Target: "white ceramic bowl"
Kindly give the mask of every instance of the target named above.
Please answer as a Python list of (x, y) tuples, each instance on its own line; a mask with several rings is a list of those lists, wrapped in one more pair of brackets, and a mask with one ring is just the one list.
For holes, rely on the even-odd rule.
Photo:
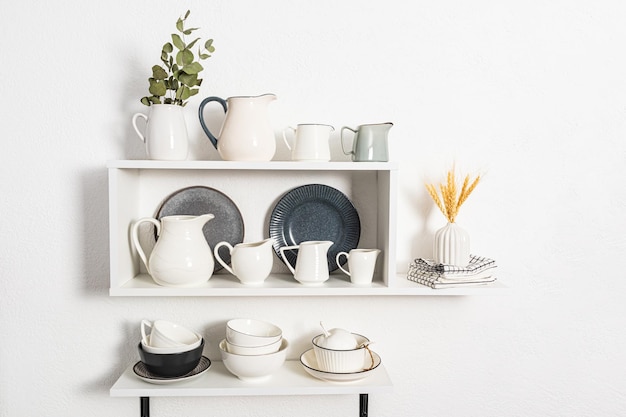
[(357, 372), (363, 369), (367, 350), (361, 344), (369, 342), (369, 339), (356, 333), (352, 333), (355, 337), (357, 341), (357, 348), (348, 350), (339, 350), (329, 349), (322, 347), (317, 344), (318, 339), (323, 335), (321, 334), (313, 338), (313, 348), (319, 369), (321, 371), (337, 373), (344, 373)]
[(232, 344), (243, 347), (256, 347), (265, 346), (279, 341), (282, 337), (282, 329), (271, 323), (254, 319), (233, 319), (227, 322), (226, 331), (226, 339)]
[(197, 341), (190, 344), (185, 344), (177, 346), (169, 347), (155, 347), (148, 344), (147, 340), (142, 338), (141, 343), (143, 350), (150, 353), (159, 354), (168, 354), (185, 352), (197, 348), (201, 343), (203, 338), (200, 334), (196, 333)]
[[(172, 322), (164, 320), (157, 320), (153, 322), (149, 322), (148, 320), (142, 320), (141, 325), (141, 329), (142, 337), (150, 346), (162, 348), (171, 347), (179, 347), (182, 345), (189, 345), (198, 342), (198, 335), (191, 330)], [(150, 328), (150, 333), (147, 332), (146, 328)]]
[(233, 353), (239, 355), (261, 355), (268, 354), (276, 352), (280, 349), (282, 342), (282, 338), (277, 341), (268, 345), (263, 346), (253, 347), (240, 346), (233, 344), (226, 340), (226, 348), (229, 353)]
[(239, 355), (228, 352), (226, 346), (226, 341), (224, 338), (219, 344), (220, 352), (224, 365), (232, 374), (245, 381), (258, 382), (263, 381), (271, 377), (274, 372), (282, 366), (285, 360), (288, 346), (287, 340), (283, 338), (281, 342), (281, 347), (277, 352), (263, 355)]

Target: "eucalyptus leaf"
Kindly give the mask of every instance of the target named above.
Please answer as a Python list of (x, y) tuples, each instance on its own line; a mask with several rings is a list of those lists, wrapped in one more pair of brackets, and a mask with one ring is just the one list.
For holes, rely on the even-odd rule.
[(195, 86), (198, 79), (196, 74), (191, 74), (181, 73), (178, 78), (181, 83), (188, 86)]
[(156, 65), (152, 67), (152, 75), (154, 79), (158, 80), (162, 80), (166, 79), (168, 75), (166, 71), (160, 66)]
[(181, 50), (185, 49), (186, 45), (178, 34), (173, 34), (171, 35), (174, 46), (179, 50)]
[(150, 82), (149, 91), (152, 95), (157, 96), (163, 96), (166, 94), (167, 90), (164, 82), (163, 81), (155, 80), (151, 80)]
[(190, 96), (190, 90), (188, 87), (183, 85), (179, 87), (176, 93), (176, 99), (184, 101), (185, 100), (187, 100)]
[(168, 54), (172, 52), (173, 52), (173, 47), (171, 43), (169, 42), (168, 42), (163, 46), (162, 51), (168, 53)]
[(194, 57), (193, 53), (188, 49), (184, 49), (184, 50), (178, 52), (176, 56), (176, 61), (178, 65), (183, 66), (188, 65), (193, 63)]
[(187, 49), (192, 49), (196, 42), (200, 40), (200, 38), (197, 38), (195, 39), (191, 42), (188, 44), (187, 45)]
[(185, 14), (184, 19), (186, 20), (190, 14), (190, 10), (187, 10)]
[(203, 68), (202, 65), (197, 62), (193, 62), (193, 63), (186, 65), (181, 70), (187, 74), (198, 74), (201, 70), (202, 72)]
[(176, 23), (176, 27), (178, 31), (183, 32), (184, 28), (184, 20), (179, 18)]

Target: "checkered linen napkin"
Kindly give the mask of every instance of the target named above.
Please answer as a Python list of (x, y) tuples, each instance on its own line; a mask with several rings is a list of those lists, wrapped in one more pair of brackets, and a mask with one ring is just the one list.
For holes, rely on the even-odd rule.
[(444, 288), (474, 285), (483, 285), (496, 280), (493, 274), (496, 264), (494, 260), (489, 258), (474, 255), (470, 255), (470, 263), (465, 267), (459, 267), (451, 265), (438, 264), (429, 259), (417, 258), (410, 264), (407, 279), (432, 288)]

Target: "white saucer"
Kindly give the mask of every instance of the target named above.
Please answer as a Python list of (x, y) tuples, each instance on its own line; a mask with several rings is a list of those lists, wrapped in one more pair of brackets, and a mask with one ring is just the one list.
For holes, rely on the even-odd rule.
[(372, 351), (374, 362), (372, 369), (367, 369), (371, 364), (371, 360), (368, 354), (364, 366), (364, 370), (350, 373), (336, 373), (319, 370), (315, 354), (313, 349), (310, 349), (301, 354), (300, 361), (306, 371), (311, 375), (319, 379), (335, 382), (347, 382), (361, 380), (371, 375), (381, 363), (381, 359), (379, 355)]
[(147, 370), (144, 364), (140, 361), (135, 364), (133, 368), (133, 371), (138, 378), (149, 383), (162, 385), (191, 380), (198, 377), (206, 372), (211, 367), (211, 362), (206, 356), (202, 356), (201, 360), (193, 370), (183, 376), (177, 377), (164, 377), (156, 375)]

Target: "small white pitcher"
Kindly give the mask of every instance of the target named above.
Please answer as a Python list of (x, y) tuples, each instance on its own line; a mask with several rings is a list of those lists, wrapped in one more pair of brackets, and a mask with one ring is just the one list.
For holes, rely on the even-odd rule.
[[(291, 153), (292, 160), (299, 161), (315, 161), (326, 162), (331, 160), (329, 143), (331, 131), (335, 130), (333, 126), (322, 124), (298, 124), (296, 128), (290, 126), (285, 128), (282, 133), (284, 142)], [(293, 132), (294, 140), (293, 146), (290, 145), (287, 135), (289, 131)]]
[[(333, 245), (333, 241), (306, 241), (299, 245), (282, 247), (280, 249), (280, 254), (284, 261), (296, 280), (304, 285), (320, 285), (329, 279), (329, 272), (327, 254), (329, 248)], [(295, 267), (290, 264), (285, 254), (285, 250), (295, 250), (299, 250)]]
[[(352, 284), (359, 286), (366, 286), (372, 283), (377, 257), (381, 251), (378, 249), (352, 249), (349, 253), (343, 252), (339, 252), (336, 256), (336, 261), (339, 269), (349, 276)], [(345, 269), (341, 266), (340, 259), (341, 255), (347, 257), (349, 271)]]
[[(154, 104), (150, 106), (148, 115), (141, 113), (134, 114), (132, 118), (132, 124), (135, 131), (146, 147), (148, 158), (154, 160), (186, 160), (188, 153), (188, 135), (182, 107), (178, 105), (164, 104)], [(138, 118), (142, 118), (146, 122), (145, 129), (145, 134), (141, 132), (137, 124)]]
[[(241, 243), (237, 244), (233, 247), (230, 243), (225, 241), (217, 244), (214, 248), (214, 255), (216, 260), (220, 264), (229, 272), (234, 275), (245, 285), (261, 285), (270, 274), (273, 264), (273, 254), (271, 249), (275, 239), (269, 238), (259, 242), (249, 243)], [(219, 249), (223, 246), (227, 247), (230, 251), (232, 268), (219, 256)]]

